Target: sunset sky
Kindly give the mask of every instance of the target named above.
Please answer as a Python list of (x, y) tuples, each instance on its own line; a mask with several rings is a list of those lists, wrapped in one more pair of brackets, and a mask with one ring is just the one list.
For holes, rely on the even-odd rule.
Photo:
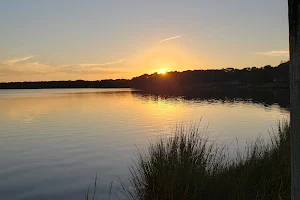
[(261, 67), (269, 64), (276, 67), (281, 61), (288, 61), (288, 33), (287, 0), (222, 0), (171, 1), (115, 0), (106, 1), (98, 0), (53, 0), (49, 1), (35, 0), (20, 1), (14, 0), (1, 0), (0, 13), (0, 82), (21, 81), (72, 80), (82, 79), (87, 80), (95, 80), (113, 78), (130, 78), (146, 73), (164, 70), (171, 71), (175, 70), (180, 71), (191, 69), (219, 69), (229, 67), (240, 68), (256, 66)]

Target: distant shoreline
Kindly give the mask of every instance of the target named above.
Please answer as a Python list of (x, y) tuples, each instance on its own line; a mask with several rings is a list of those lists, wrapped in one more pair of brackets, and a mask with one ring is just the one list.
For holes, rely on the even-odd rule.
[(89, 83), (89, 81), (88, 81), (82, 86), (80, 86), (76, 85), (76, 81), (70, 83), (74, 83), (74, 86), (73, 84), (66, 86), (63, 81), (61, 82), (59, 81), (55, 83), (58, 84), (62, 83), (62, 85), (54, 86), (52, 86), (51, 82), (43, 82), (43, 84), (39, 84), (39, 82), (28, 82), (22, 83), (24, 82), (8, 83), (0, 83), (0, 90), (4, 90), (25, 89), (23, 90), (30, 89), (90, 89), (109, 89), (128, 88), (144, 90), (148, 91), (157, 90), (164, 90), (168, 91), (179, 90), (195, 90), (218, 89), (272, 89), (289, 89), (289, 85), (287, 84), (283, 84), (269, 83), (258, 85), (237, 85), (225, 83), (212, 83), (206, 84), (188, 85), (171, 88), (150, 88), (152, 87), (146, 88), (141, 88), (128, 85), (120, 86), (83, 86)]
[(170, 91), (174, 90), (205, 89), (213, 89), (224, 88), (228, 89), (232, 88), (247, 89), (288, 89), (290, 84), (284, 83), (275, 83), (269, 82), (271, 83), (257, 84), (239, 84), (228, 82), (217, 82), (196, 84), (184, 85), (171, 85), (173, 86), (167, 85), (165, 86), (163, 85), (159, 88), (152, 87), (151, 85), (147, 87), (140, 87), (139, 85), (135, 85), (131, 80), (123, 79), (121, 80), (112, 80), (90, 81), (55, 81), (33, 82), (20, 82), (0, 83), (0, 90), (3, 89), (62, 89), (91, 88), (95, 88), (93, 89), (100, 88), (128, 88), (146, 90), (163, 90)]
[(0, 83), (0, 89), (43, 89), (76, 88), (131, 88), (149, 91), (162, 92), (160, 91), (171, 92), (176, 92), (184, 90), (216, 89), (245, 88), (260, 88), (283, 89), (289, 87), (289, 62), (285, 62), (275, 67), (269, 66), (270, 65), (260, 68), (253, 67), (241, 69), (227, 68), (211, 70), (189, 70), (181, 72), (174, 71), (161, 74), (156, 73), (150, 74), (146, 74), (130, 79), (110, 79), (91, 81), (80, 80), (70, 81), (72, 80), (64, 81), (47, 81), (25, 82), (12, 82)]

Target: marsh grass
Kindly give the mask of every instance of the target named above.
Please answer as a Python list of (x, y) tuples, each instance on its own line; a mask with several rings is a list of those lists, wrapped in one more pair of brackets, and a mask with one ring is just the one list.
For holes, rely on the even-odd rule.
[(219, 145), (215, 142), (211, 142), (207, 136), (197, 126), (177, 128), (173, 136), (159, 140), (151, 144), (147, 151), (139, 154), (135, 162), (130, 168), (130, 178), (131, 188), (123, 185), (124, 193), (128, 199), (141, 200), (213, 200), (218, 199), (263, 200), (290, 199), (290, 163), (289, 124), (286, 122), (280, 124), (278, 130), (270, 135), (270, 140), (267, 141), (260, 138), (248, 144), (244, 152), (237, 151), (236, 156), (232, 157), (228, 152), (228, 147)]
[(90, 183), (86, 192), (85, 193), (85, 198), (83, 199), (88, 200), (95, 200), (96, 198), (97, 181), (97, 174), (96, 174), (94, 182), (94, 185), (91, 191), (91, 183)]

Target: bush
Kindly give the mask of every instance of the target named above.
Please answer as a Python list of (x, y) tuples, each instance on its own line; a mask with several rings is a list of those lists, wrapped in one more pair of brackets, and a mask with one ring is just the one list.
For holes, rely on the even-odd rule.
[(289, 124), (287, 122), (280, 124), (276, 134), (270, 135), (270, 142), (266, 142), (260, 138), (248, 145), (244, 153), (237, 152), (237, 156), (233, 159), (228, 152), (227, 147), (218, 145), (209, 141), (207, 136), (201, 132), (197, 126), (193, 126), (186, 129), (185, 127), (178, 128), (173, 136), (166, 139), (161, 139), (155, 143), (150, 144), (147, 153), (140, 153), (135, 163), (130, 169), (131, 175), (130, 181), (132, 187), (128, 188), (124, 187), (125, 193), (129, 199), (149, 200), (205, 200), (224, 199), (263, 200), (290, 199), (290, 155), (289, 132)]

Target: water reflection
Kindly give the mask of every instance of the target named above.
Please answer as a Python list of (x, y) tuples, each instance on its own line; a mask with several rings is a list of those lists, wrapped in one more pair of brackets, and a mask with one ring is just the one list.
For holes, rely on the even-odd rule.
[[(226, 96), (218, 96), (212, 93), (204, 93), (177, 95), (155, 94), (148, 93), (141, 91), (130, 90), (126, 89), (122, 90), (110, 90), (78, 90), (72, 90), (67, 92), (58, 90), (48, 91), (50, 90), (40, 90), (40, 94), (37, 90), (32, 93), (23, 93), (16, 96), (9, 97), (2, 94), (0, 100), (1, 111), (5, 118), (9, 118), (13, 120), (23, 120), (29, 123), (33, 121), (40, 116), (52, 113), (71, 112), (77, 110), (83, 113), (100, 112), (113, 112), (119, 109), (117, 107), (129, 107), (133, 106), (139, 109), (139, 104), (136, 102), (141, 102), (143, 104), (147, 104), (145, 109), (156, 112), (162, 112), (166, 110), (172, 111), (176, 113), (181, 103), (202, 105), (203, 104), (224, 104), (233, 106), (237, 103), (262, 105), (267, 108), (271, 106), (277, 105), (289, 111), (289, 90), (278, 90), (252, 91), (252, 93), (247, 93), (241, 92), (232, 94), (228, 92)], [(106, 102), (99, 102), (99, 99), (104, 100)], [(38, 96), (31, 96), (34, 94), (39, 94)], [(141, 112), (145, 112), (145, 110), (140, 110)], [(75, 102), (77, 106), (73, 106)], [(107, 109), (113, 107), (112, 110)]]
[(201, 126), (207, 127), (211, 138), (217, 138), (221, 144), (231, 144), (237, 137), (241, 144), (247, 140), (255, 138), (259, 135), (268, 137), (268, 130), (277, 124), (278, 120), (289, 117), (287, 96), (277, 92), (266, 92), (245, 96), (241, 94), (236, 96), (230, 95), (222, 97), (203, 93), (196, 95), (176, 95), (152, 94), (128, 89), (124, 90), (83, 89), (69, 90), (22, 90), (0, 91), (0, 143), (1, 149), (0, 160), (6, 160), (0, 163), (0, 180), (7, 180), (0, 182), (1, 196), (5, 199), (80, 199), (84, 190), (97, 172), (98, 174), (100, 199), (106, 199), (109, 183), (113, 181), (117, 182), (119, 177), (126, 181), (128, 174), (128, 166), (131, 162), (137, 147), (141, 149), (145, 148), (149, 145), (149, 141), (169, 132), (179, 123), (197, 123), (202, 117)]
[(277, 104), (281, 107), (289, 110), (290, 105), (289, 96), (289, 90), (287, 89), (236, 89), (228, 90), (220, 92), (218, 89), (208, 89), (210, 90), (192, 91), (183, 91), (179, 93), (174, 94), (158, 93), (153, 93), (141, 91), (132, 91), (133, 95), (146, 99), (144, 100), (151, 99), (152, 101), (156, 101), (160, 99), (172, 99), (176, 100), (181, 99), (195, 102), (199, 102), (203, 101), (207, 103), (228, 103), (241, 102), (250, 103), (261, 104), (267, 107), (272, 105)]

